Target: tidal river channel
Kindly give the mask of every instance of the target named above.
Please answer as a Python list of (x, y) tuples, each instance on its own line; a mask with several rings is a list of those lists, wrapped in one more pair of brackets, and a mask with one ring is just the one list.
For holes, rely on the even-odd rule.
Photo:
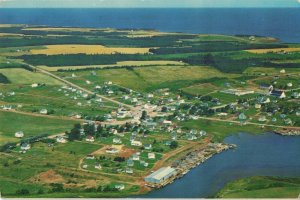
[(190, 171), (183, 177), (177, 180), (163, 188), (153, 191), (145, 195), (141, 195), (140, 197), (147, 198), (201, 198), (210, 197), (217, 193), (221, 189), (229, 182), (238, 179), (251, 176), (268, 176), (291, 177), (300, 177), (300, 136), (282, 136), (271, 133), (267, 133), (259, 135), (254, 135), (245, 133), (241, 133), (226, 138), (223, 142), (231, 144), (236, 144), (237, 148), (228, 150), (214, 156), (205, 162)]

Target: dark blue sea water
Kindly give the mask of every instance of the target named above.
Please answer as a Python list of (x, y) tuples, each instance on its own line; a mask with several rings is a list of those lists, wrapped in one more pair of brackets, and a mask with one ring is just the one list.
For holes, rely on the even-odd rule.
[(207, 9), (201, 9), (0, 9), (0, 23), (17, 23), (41, 25), (62, 26), (118, 28), (130, 28), (153, 29), (170, 32), (180, 32), (210, 34), (225, 34), (232, 35), (241, 34), (267, 36), (279, 38), (284, 42), (289, 42), (293, 43), (300, 42), (300, 8), (281, 8), (239, 9), (235, 8), (231, 9), (217, 9), (213, 8)]
[(226, 143), (234, 144), (238, 145), (236, 149), (227, 151), (214, 156), (210, 159), (197, 167), (193, 169), (182, 178), (163, 188), (142, 196), (142, 197), (161, 198), (202, 198), (212, 196), (228, 183), (230, 181), (245, 177), (256, 176), (270, 176), (293, 177), (300, 177), (300, 137), (286, 137), (277, 135), (272, 133), (268, 133), (260, 135), (254, 135), (242, 133), (240, 134), (231, 136), (225, 139)]

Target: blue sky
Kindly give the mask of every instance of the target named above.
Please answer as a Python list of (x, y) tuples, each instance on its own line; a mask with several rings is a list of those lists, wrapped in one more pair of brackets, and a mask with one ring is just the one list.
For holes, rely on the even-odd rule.
[(13, 7), (19, 7), (23, 8), (28, 7), (32, 8), (37, 7), (57, 8), (61, 7), (84, 8), (88, 7), (111, 8), (122, 8), (126, 7), (133, 8), (141, 8), (164, 7), (168, 8), (173, 7), (209, 7), (300, 7), (300, 0), (0, 0), (0, 7), (6, 8)]

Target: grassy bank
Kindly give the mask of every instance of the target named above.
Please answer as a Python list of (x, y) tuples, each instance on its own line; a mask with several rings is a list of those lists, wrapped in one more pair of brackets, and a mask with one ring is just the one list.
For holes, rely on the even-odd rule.
[(216, 196), (218, 198), (297, 198), (299, 194), (300, 188), (300, 178), (288, 178), (266, 177), (251, 177), (234, 181), (226, 185)]

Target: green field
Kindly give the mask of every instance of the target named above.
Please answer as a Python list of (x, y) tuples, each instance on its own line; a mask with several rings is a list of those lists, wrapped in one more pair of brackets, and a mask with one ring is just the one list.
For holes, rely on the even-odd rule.
[(217, 195), (218, 198), (297, 198), (299, 194), (300, 188), (300, 178), (287, 178), (265, 177), (251, 177), (249, 178), (241, 179), (230, 183), (225, 186)]
[(13, 84), (28, 84), (39, 83), (43, 83), (51, 85), (62, 85), (61, 82), (58, 81), (48, 76), (42, 74), (29, 71), (24, 69), (15, 68), (11, 68), (9, 69), (0, 69), (0, 73), (4, 74)]
[[(139, 91), (151, 91), (162, 88), (179, 89), (181, 88), (202, 80), (219, 77), (236, 77), (236, 75), (225, 74), (211, 67), (197, 66), (155, 66), (149, 67), (133, 68), (132, 70), (124, 69), (109, 69), (97, 70), (97, 76), (92, 76), (89, 71), (63, 72), (57, 72), (58, 75), (70, 77), (73, 72), (79, 77), (75, 78), (69, 79), (68, 80), (80, 85), (87, 87), (91, 87), (98, 84), (102, 84), (106, 81), (111, 81), (116, 84)], [(91, 81), (94, 84), (90, 85), (86, 85), (85, 80)]]
[(57, 119), (52, 119), (45, 117), (38, 117), (25, 115), (14, 113), (4, 112), (0, 110), (0, 122), (1, 120), (0, 129), (0, 145), (9, 142), (16, 142), (20, 139), (15, 138), (14, 134), (18, 131), (23, 131), (26, 137), (37, 135), (45, 133), (50, 134), (56, 134), (63, 133), (71, 128), (77, 121)]

